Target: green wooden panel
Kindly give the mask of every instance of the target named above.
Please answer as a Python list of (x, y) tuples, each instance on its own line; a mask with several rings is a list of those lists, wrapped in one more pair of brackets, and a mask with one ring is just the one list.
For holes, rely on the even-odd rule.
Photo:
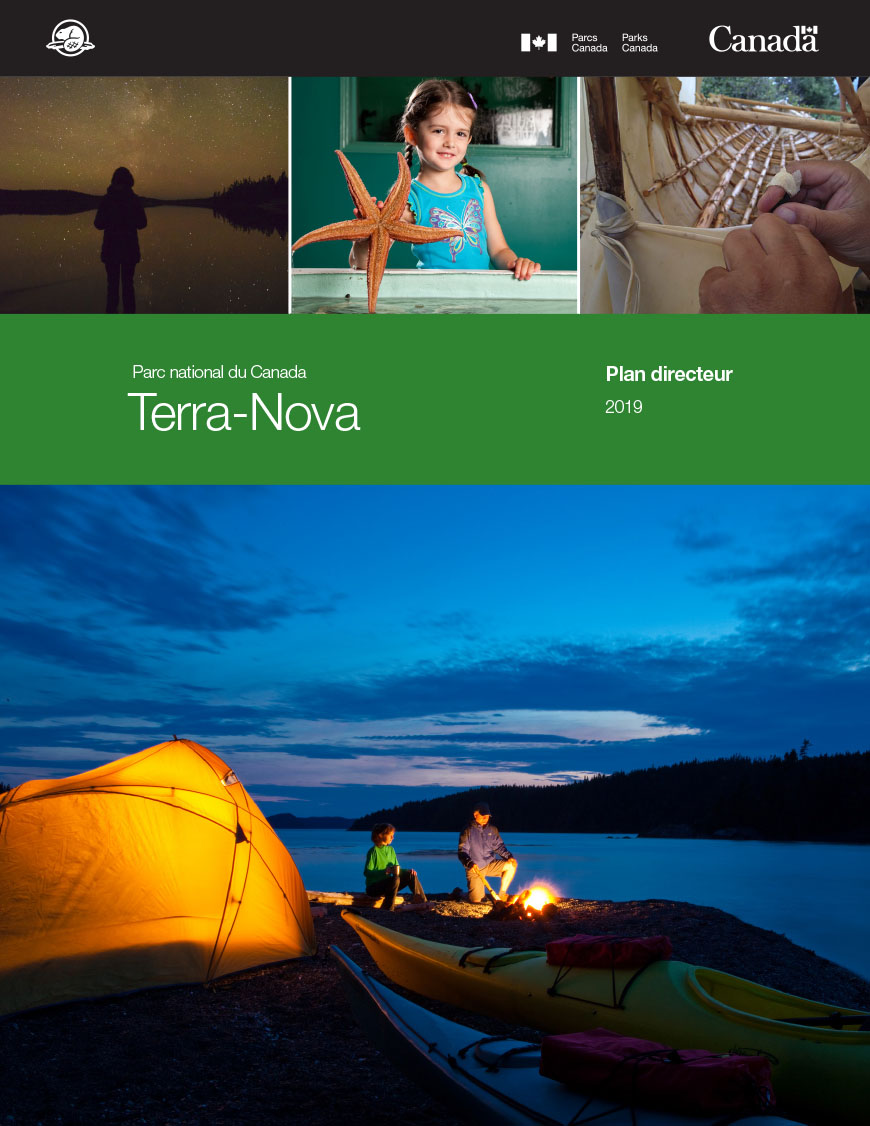
[[(559, 143), (559, 107), (561, 83), (557, 77), (458, 77), (453, 79), (470, 92), (478, 107), (472, 138), (477, 145), (510, 145), (558, 147)], [(406, 99), (419, 80), (414, 77), (367, 77), (347, 80), (348, 96), (344, 99), (343, 111), (348, 117), (343, 123), (342, 136), (352, 143), (394, 142), (399, 138), (400, 120)]]
[[(557, 147), (469, 146), (468, 161), (485, 172), (507, 240), (517, 253), (540, 261), (546, 270), (576, 269), (577, 210), (576, 199), (576, 78), (559, 79)], [(341, 147), (347, 152), (372, 194), (382, 200), (396, 177), (396, 153), (402, 148), (398, 142), (349, 142), (348, 129), (353, 116), (354, 80), (331, 78), (295, 78), (292, 83), (291, 204), (291, 228), (293, 241), (312, 229), (353, 216), (343, 174), (333, 150)], [(294, 256), (294, 265), (301, 267), (337, 267), (347, 265), (349, 242), (328, 242), (305, 247)], [(416, 261), (407, 245), (395, 245), (388, 260), (391, 268), (412, 268)], [(411, 85), (401, 97), (395, 112), (400, 112)]]

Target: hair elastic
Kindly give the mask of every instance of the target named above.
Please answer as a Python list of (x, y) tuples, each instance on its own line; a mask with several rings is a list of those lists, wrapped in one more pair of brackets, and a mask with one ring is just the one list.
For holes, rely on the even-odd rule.
[(474, 97), (471, 92), (466, 90), (466, 92), (473, 105), (475, 110), (477, 111), (479, 107)]

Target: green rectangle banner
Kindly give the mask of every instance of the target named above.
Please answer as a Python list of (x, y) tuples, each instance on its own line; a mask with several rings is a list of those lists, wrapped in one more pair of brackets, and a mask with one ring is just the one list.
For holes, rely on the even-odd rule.
[(5, 483), (864, 483), (870, 475), (865, 450), (868, 405), (865, 322), (860, 316), (589, 317), (183, 316), (144, 317), (7, 316), (0, 480)]

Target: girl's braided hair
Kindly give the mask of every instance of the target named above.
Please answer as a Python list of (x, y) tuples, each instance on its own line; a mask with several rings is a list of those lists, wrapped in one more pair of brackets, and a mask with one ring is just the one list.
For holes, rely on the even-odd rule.
[[(456, 81), (441, 79), (429, 79), (418, 84), (409, 97), (399, 125), (398, 139), (403, 139), (405, 126), (416, 132), (420, 125), (430, 116), (436, 107), (444, 105), (451, 105), (467, 111), (471, 114), (472, 126), (477, 112), (477, 107), (467, 90)], [(481, 171), (463, 162), (462, 171), (465, 175), (477, 176), (484, 182), (486, 177)], [(409, 168), (411, 168), (415, 145), (405, 142), (405, 155)]]

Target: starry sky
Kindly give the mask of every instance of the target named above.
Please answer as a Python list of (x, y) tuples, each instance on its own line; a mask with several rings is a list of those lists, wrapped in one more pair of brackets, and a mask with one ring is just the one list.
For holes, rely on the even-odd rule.
[(164, 199), (195, 198), (210, 195), (241, 177), (258, 178), (287, 171), (287, 78), (253, 77), (85, 77), (0, 77), (0, 119), (3, 123), (3, 142), (0, 151), (0, 189), (68, 189), (93, 194), (103, 194), (116, 166), (128, 166), (135, 177), (137, 194)]
[(2, 595), (0, 599), (0, 778), (7, 783), (76, 773), (176, 735), (196, 739), (225, 758), (268, 813), (361, 815), (379, 807), (477, 785), (562, 782), (594, 773), (738, 753), (765, 757), (811, 741), (810, 754), (866, 749), (870, 667), (870, 525), (867, 489), (858, 487), (647, 487), (514, 487), (0, 488)]

